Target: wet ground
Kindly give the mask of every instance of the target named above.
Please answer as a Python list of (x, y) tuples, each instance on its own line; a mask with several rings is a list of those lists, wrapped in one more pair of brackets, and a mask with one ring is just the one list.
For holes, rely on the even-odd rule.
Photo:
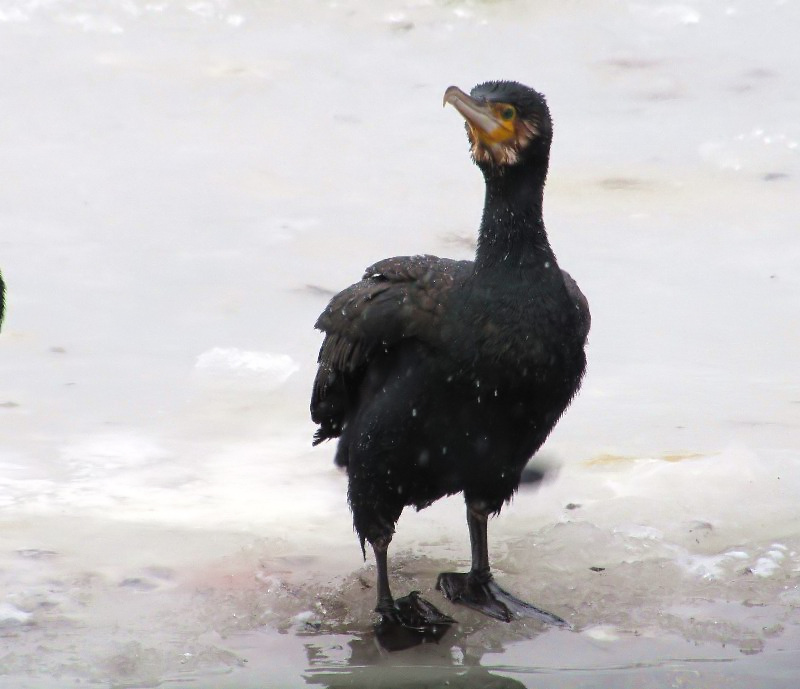
[[(797, 182), (800, 177), (800, 98), (795, 87), (797, 6), (787, 2), (326, 2), (8, 0), (0, 5), (0, 142), (0, 267), (8, 284), (8, 313), (0, 338), (0, 687), (253, 687), (795, 687), (800, 663), (800, 456), (800, 296)], [(537, 460), (553, 469), (542, 486), (525, 489), (490, 527), (491, 552), (499, 580), (512, 591), (568, 619), (574, 630), (546, 630), (532, 623), (502, 624), (440, 602), (460, 623), (439, 643), (389, 655), (371, 634), (374, 566), (362, 562), (345, 502), (345, 479), (332, 465), (333, 445), (311, 449), (307, 402), (320, 336), (310, 327), (329, 296), (380, 257), (424, 252), (468, 258), (482, 203), (481, 175), (470, 164), (460, 118), (440, 105), (444, 88), (493, 78), (515, 78), (546, 92), (556, 125), (545, 212), (553, 248), (590, 299), (593, 319), (586, 384)], [(432, 588), (437, 572), (469, 564), (463, 505), (455, 497), (401, 518), (391, 557), (394, 586), (443, 601)]]

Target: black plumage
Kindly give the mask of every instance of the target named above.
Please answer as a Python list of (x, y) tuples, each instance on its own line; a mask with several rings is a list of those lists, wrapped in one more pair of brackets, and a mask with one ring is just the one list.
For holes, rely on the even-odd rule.
[(0, 326), (1, 328), (4, 319), (5, 311), (5, 284), (2, 277), (2, 273), (0, 271)]
[(319, 426), (314, 443), (338, 437), (335, 463), (348, 469), (350, 503), (358, 536), (373, 545), (378, 565), (378, 609), (386, 620), (423, 631), (453, 621), (417, 596), (393, 602), (388, 583), (385, 553), (402, 510), (409, 505), (422, 509), (443, 496), (464, 492), (473, 551), (472, 570), (467, 574), (441, 574), (437, 586), (450, 598), (504, 620), (530, 613), (556, 623), (562, 620), (519, 601), (492, 582), (486, 542), (486, 516), (499, 512), (518, 487), (522, 470), (547, 437), (579, 388), (585, 367), (584, 347), (590, 322), (587, 302), (571, 277), (559, 268), (542, 221), (542, 201), (553, 128), (545, 100), (539, 93), (514, 82), (491, 82), (474, 87), (470, 96), (451, 86), (444, 98), (464, 115), (473, 158), (485, 177), (486, 193), (475, 261), (457, 261), (431, 256), (396, 257), (380, 261), (367, 269), (362, 280), (336, 295), (315, 324), (325, 335), (311, 401), (311, 416)]

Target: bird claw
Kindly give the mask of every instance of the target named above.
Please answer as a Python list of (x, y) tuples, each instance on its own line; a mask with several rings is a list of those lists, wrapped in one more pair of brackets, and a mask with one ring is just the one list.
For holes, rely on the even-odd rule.
[(545, 623), (563, 627), (570, 627), (568, 623), (558, 616), (530, 604), (517, 598), (503, 589), (490, 578), (479, 578), (471, 574), (447, 572), (439, 575), (436, 586), (451, 602), (464, 605), (495, 619), (508, 622), (521, 617), (537, 619)]
[(408, 595), (376, 608), (383, 618), (375, 626), (376, 636), (383, 647), (391, 651), (400, 650), (432, 641), (438, 642), (446, 633), (451, 625), (455, 624), (456, 620), (440, 611), (431, 603), (420, 596), (419, 592), (413, 591)]

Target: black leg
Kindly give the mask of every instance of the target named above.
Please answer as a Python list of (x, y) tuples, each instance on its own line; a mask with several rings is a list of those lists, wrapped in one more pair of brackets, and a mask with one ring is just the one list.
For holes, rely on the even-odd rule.
[(470, 538), (472, 559), (471, 573), (475, 577), (480, 578), (491, 579), (488, 551), (488, 519), (485, 513), (478, 512), (468, 506), (467, 509), (467, 520)]
[(394, 600), (391, 593), (388, 576), (388, 560), (387, 555), (388, 543), (373, 543), (372, 546), (376, 561), (377, 577), (377, 600), (376, 611), (382, 613), (393, 610), (394, 606)]
[(455, 620), (440, 611), (428, 601), (421, 597), (418, 591), (413, 591), (406, 596), (400, 598), (395, 601), (391, 593), (388, 576), (387, 540), (383, 539), (371, 544), (376, 558), (377, 578), (377, 601), (376, 612), (380, 613), (382, 618), (376, 627), (376, 633), (381, 644), (389, 650), (400, 650), (432, 640), (437, 641), (444, 636), (450, 625), (454, 624)]
[(496, 619), (508, 622), (520, 617), (534, 618), (547, 623), (562, 626), (570, 626), (562, 618), (538, 608), (515, 597), (495, 583), (491, 573), (488, 554), (487, 512), (467, 506), (467, 519), (471, 543), (472, 563), (470, 572), (466, 574), (449, 572), (440, 574), (437, 581), (437, 588), (450, 600), (464, 605)]

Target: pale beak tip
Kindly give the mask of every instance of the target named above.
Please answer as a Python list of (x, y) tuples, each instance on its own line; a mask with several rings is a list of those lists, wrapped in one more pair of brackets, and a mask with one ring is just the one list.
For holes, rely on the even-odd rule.
[(458, 87), (454, 86), (449, 86), (446, 90), (443, 96), (443, 101), (442, 103), (443, 107), (452, 102), (454, 95), (462, 92)]

